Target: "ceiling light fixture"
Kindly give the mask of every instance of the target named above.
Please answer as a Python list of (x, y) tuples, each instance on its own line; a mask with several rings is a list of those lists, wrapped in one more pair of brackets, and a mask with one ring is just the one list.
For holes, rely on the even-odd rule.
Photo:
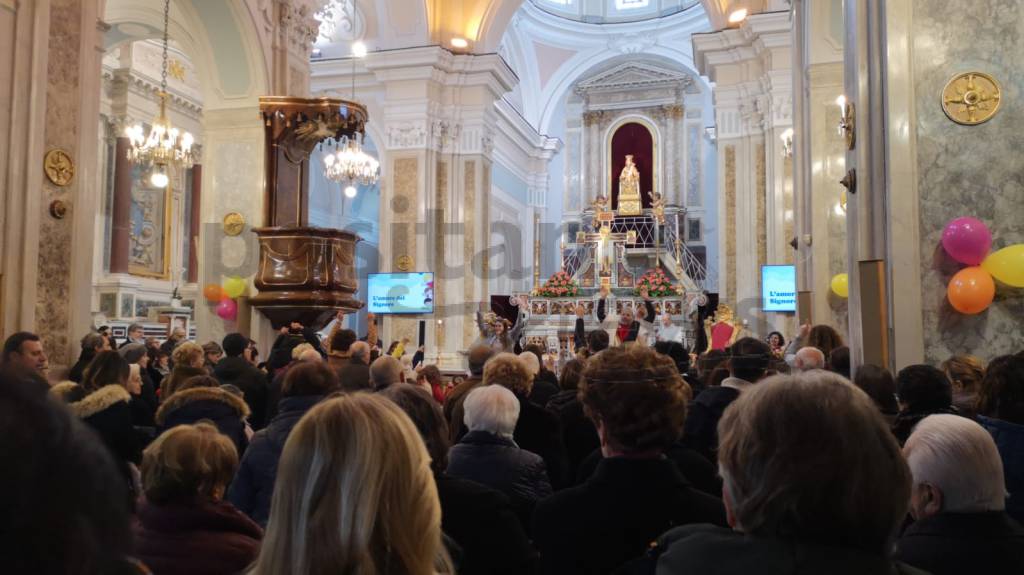
[(167, 93), (169, 5), (171, 0), (165, 0), (162, 57), (162, 72), (159, 99), (159, 111), (147, 134), (144, 127), (141, 123), (126, 127), (125, 134), (131, 143), (126, 157), (130, 162), (147, 166), (152, 170), (150, 181), (155, 187), (163, 188), (169, 185), (168, 166), (187, 168), (191, 167), (195, 160), (192, 148), (195, 138), (188, 132), (182, 132), (171, 124), (167, 114)]
[[(336, 142), (336, 151), (324, 155), (324, 163), (325, 175), (328, 179), (348, 185), (343, 190), (344, 195), (349, 198), (354, 198), (358, 192), (355, 184), (371, 185), (377, 182), (379, 178), (379, 161), (365, 152), (363, 148), (363, 143), (358, 138), (358, 133), (348, 137), (342, 138), (340, 142)], [(355, 102), (356, 86), (355, 88), (356, 59), (365, 57), (368, 51), (366, 45), (362, 42), (356, 42), (351, 45), (352, 55), (352, 101)]]
[(464, 49), (468, 48), (469, 44), (468, 40), (464, 38), (460, 37), (453, 37), (450, 41), (451, 46), (457, 49)]
[(728, 18), (728, 22), (734, 25), (738, 24), (742, 22), (747, 18), (748, 14), (748, 8), (742, 8), (731, 12)]

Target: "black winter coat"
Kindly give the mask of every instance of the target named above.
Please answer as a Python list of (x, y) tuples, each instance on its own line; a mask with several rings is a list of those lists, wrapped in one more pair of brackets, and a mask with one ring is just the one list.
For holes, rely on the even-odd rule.
[(898, 542), (896, 557), (907, 564), (927, 571), (934, 575), (957, 575), (965, 573), (1006, 574), (1024, 574), (1024, 528), (1004, 512), (983, 512), (979, 513), (944, 513), (915, 522), (908, 527)]
[(1006, 502), (1006, 512), (1019, 523), (1024, 524), (1024, 426), (1001, 420), (980, 416), (978, 420), (993, 437), (1001, 457), (1003, 464), (1006, 488), (1010, 495)]
[(546, 405), (553, 396), (560, 392), (557, 376), (552, 371), (542, 368), (540, 372), (535, 376), (529, 399), (534, 403), (542, 407)]
[(243, 454), (248, 444), (248, 440), (245, 429), (245, 419), (249, 414), (249, 410), (243, 399), (223, 389), (212, 387), (199, 387), (179, 391), (166, 398), (158, 410), (155, 418), (158, 434), (177, 425), (194, 424), (202, 420), (211, 420), (221, 433), (229, 437), (235, 444), (239, 454)]
[(923, 408), (919, 409), (909, 409), (905, 411), (901, 411), (896, 417), (892, 427), (892, 431), (901, 446), (903, 446), (911, 434), (916, 425), (925, 418), (934, 414), (958, 414), (958, 411), (951, 405), (947, 406)]
[(442, 512), (442, 528), (445, 534), (459, 545), (462, 557), (458, 570), (459, 575), (526, 575), (535, 572), (537, 557), (515, 512), (508, 497), (496, 490), (473, 481), (454, 477), (444, 473), (436, 473), (435, 479)]
[(448, 475), (477, 482), (497, 490), (506, 495), (527, 528), (536, 502), (552, 494), (552, 489), (543, 459), (538, 455), (519, 447), (513, 440), (483, 431), (471, 431), (449, 450)]
[[(661, 553), (657, 561), (656, 575), (675, 575), (695, 573), (713, 573), (717, 575), (824, 575), (928, 575), (919, 570), (886, 557), (852, 549), (807, 544), (774, 538), (751, 536), (723, 528), (706, 525), (691, 525), (676, 528), (660, 537), (656, 548), (652, 554)], [(638, 570), (630, 572), (643, 573)]]
[(683, 440), (684, 444), (696, 451), (712, 462), (717, 462), (718, 437), (717, 432), (718, 423), (727, 407), (739, 397), (739, 390), (731, 387), (716, 386), (705, 389), (690, 404), (685, 422)]
[[(718, 467), (696, 451), (678, 442), (664, 452), (665, 458), (672, 462), (683, 477), (696, 489), (720, 499), (722, 492), (722, 481), (718, 474)], [(581, 464), (576, 479), (577, 484), (585, 483), (595, 472), (603, 458), (601, 450), (596, 448)]]
[(216, 366), (214, 370), (214, 375), (222, 385), (231, 384), (242, 390), (245, 401), (251, 412), (250, 423), (254, 429), (258, 430), (263, 428), (266, 424), (268, 392), (265, 374), (241, 356), (223, 358)]
[(671, 462), (665, 459), (630, 459), (617, 457), (602, 460), (595, 474), (584, 484), (559, 492), (538, 504), (534, 516), (534, 541), (541, 554), (542, 573), (554, 575), (584, 574), (591, 575), (605, 575), (634, 558), (642, 555), (658, 536), (674, 526), (696, 523), (726, 524), (723, 502), (691, 487)]
[(65, 382), (51, 388), (51, 394), (65, 401), (69, 406), (72, 412), (96, 431), (118, 461), (139, 464), (141, 460), (142, 441), (133, 424), (132, 395), (121, 385), (107, 385), (87, 395), (81, 385)]
[(240, 462), (239, 467), (226, 497), (232, 504), (262, 526), (267, 524), (279, 460), (285, 443), (292, 429), (306, 412), (322, 400), (323, 395), (287, 397), (280, 401), (277, 415), (266, 428), (256, 433)]
[(523, 449), (541, 456), (545, 463), (551, 484), (557, 489), (565, 485), (567, 480), (567, 469), (565, 449), (562, 443), (562, 433), (560, 423), (556, 415), (518, 395), (520, 402), (520, 414), (514, 432), (514, 441)]
[(558, 417), (562, 431), (562, 437), (567, 459), (567, 471), (569, 480), (576, 478), (581, 464), (588, 456), (600, 447), (600, 440), (593, 422), (585, 415), (582, 404), (578, 399), (576, 390), (568, 390), (559, 392), (550, 399), (547, 405), (547, 409)]

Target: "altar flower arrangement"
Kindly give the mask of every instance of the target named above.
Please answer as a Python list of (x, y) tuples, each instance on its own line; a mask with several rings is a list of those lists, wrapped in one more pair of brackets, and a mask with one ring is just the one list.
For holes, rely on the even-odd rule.
[(534, 295), (541, 297), (557, 298), (558, 297), (574, 297), (579, 295), (580, 289), (578, 284), (569, 274), (564, 271), (558, 271), (547, 280), (544, 285), (536, 290)]
[(641, 295), (641, 292), (646, 289), (649, 297), (664, 297), (681, 295), (684, 292), (682, 286), (673, 285), (672, 281), (664, 272), (661, 268), (657, 268), (648, 271), (638, 280), (634, 292), (637, 295)]

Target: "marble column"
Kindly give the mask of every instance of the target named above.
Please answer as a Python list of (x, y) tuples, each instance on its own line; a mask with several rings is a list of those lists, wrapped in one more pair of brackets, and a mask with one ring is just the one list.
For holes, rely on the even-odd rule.
[(132, 167), (127, 158), (130, 143), (128, 137), (116, 137), (114, 167), (113, 195), (111, 209), (111, 235), (109, 264), (111, 273), (128, 273), (129, 269), (128, 261), (130, 244)]

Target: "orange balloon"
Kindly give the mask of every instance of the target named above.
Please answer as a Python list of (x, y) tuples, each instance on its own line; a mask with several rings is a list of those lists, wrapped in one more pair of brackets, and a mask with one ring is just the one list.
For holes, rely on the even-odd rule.
[(210, 302), (219, 302), (225, 296), (222, 287), (217, 284), (207, 284), (203, 289), (203, 296)]
[(977, 314), (987, 309), (994, 299), (995, 291), (995, 284), (991, 275), (980, 267), (969, 267), (963, 269), (952, 278), (947, 289), (947, 296), (950, 303), (958, 312), (967, 315)]

